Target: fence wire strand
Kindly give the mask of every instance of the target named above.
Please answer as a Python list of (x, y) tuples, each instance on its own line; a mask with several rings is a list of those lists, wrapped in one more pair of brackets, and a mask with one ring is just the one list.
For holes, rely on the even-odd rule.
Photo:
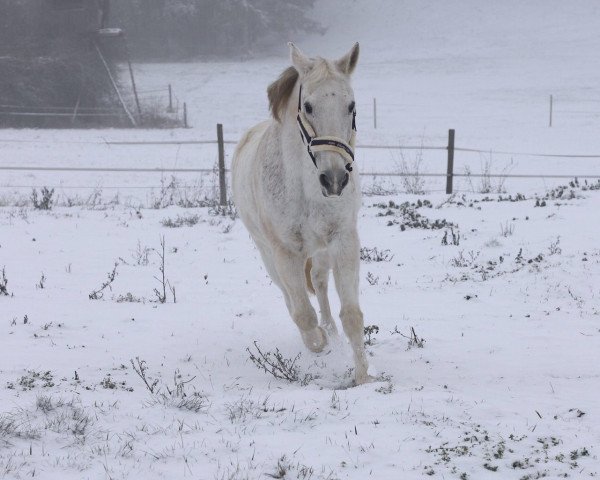
[[(14, 139), (0, 138), (0, 143), (15, 143), (78, 144), (104, 145), (127, 146), (150, 145), (205, 145), (218, 144), (218, 140), (173, 140), (141, 141), (111, 140), (97, 141), (90, 140), (64, 141), (35, 139)], [(482, 149), (463, 147), (455, 147), (454, 151), (459, 152), (472, 153), (505, 155), (526, 156), (546, 158), (557, 158), (600, 159), (600, 154), (556, 154), (529, 152), (510, 151), (487, 149)], [(448, 146), (406, 145), (387, 145), (365, 144), (357, 144), (356, 148), (361, 149), (402, 150), (448, 150)], [(224, 140), (223, 144), (230, 145), (236, 145), (238, 142), (234, 140)]]
[(547, 158), (577, 158), (600, 159), (600, 154), (547, 154), (543, 153), (521, 152), (508, 151), (475, 149), (473, 148), (456, 147), (454, 150), (458, 152), (505, 155), (526, 156), (538, 157)]
[[(532, 174), (511, 175), (495, 174), (462, 174), (430, 173), (413, 172), (399, 173), (361, 172), (361, 176), (368, 177), (378, 177), (382, 176), (395, 177), (448, 177), (452, 176), (456, 177), (475, 178), (519, 178), (524, 179), (528, 178), (555, 179), (600, 179), (600, 175), (543, 175), (543, 176)], [(0, 189), (21, 188), (36, 189), (40, 189), (44, 187), (56, 189), (108, 189), (112, 190), (143, 189), (158, 189), (165, 188), (165, 185), (148, 185), (144, 186), (134, 185), (109, 186), (61, 185), (45, 185), (41, 186), (25, 185), (0, 185)], [(176, 188), (181, 189), (192, 189), (199, 187), (196, 185), (178, 184)], [(192, 172), (211, 173), (217, 173), (212, 169), (193, 169)], [(136, 169), (128, 169), (124, 171), (133, 172), (142, 171), (147, 172), (147, 169), (142, 170)], [(164, 170), (164, 172), (171, 172), (180, 170)], [(152, 170), (152, 172), (158, 173), (161, 170)], [(229, 168), (225, 172), (230, 173)], [(182, 171), (190, 171), (186, 169)]]
[[(0, 171), (78, 172), (131, 173), (158, 173), (163, 174), (186, 173), (196, 173), (201, 174), (216, 173), (215, 168), (136, 168), (114, 167), (77, 167), (55, 166), (10, 166), (0, 166)], [(554, 174), (539, 174), (447, 173), (400, 172), (373, 172), (361, 171), (361, 175), (367, 177), (414, 177), (463, 178), (564, 179), (578, 178), (583, 179), (600, 179), (600, 174), (564, 175)], [(218, 140), (175, 140), (153, 141), (100, 140), (90, 141), (83, 140), (63, 141), (36, 139), (12, 139), (0, 138), (0, 143), (24, 143), (102, 145), (129, 146), (150, 145), (154, 146), (189, 145), (213, 145), (218, 144)], [(489, 150), (461, 147), (456, 147), (453, 151), (469, 153), (523, 156), (552, 158), (600, 159), (600, 155), (582, 154), (555, 154), (493, 150)], [(360, 144), (355, 147), (361, 149), (414, 150), (448, 150), (447, 146), (405, 145), (388, 145)], [(101, 186), (65, 185), (51, 186), (45, 185), (50, 188), (63, 189), (94, 189), (99, 188), (115, 190), (124, 189), (161, 189), (163, 185), (158, 186), (122, 185)], [(43, 188), (38, 186), (16, 185), (0, 185), (1, 189), (12, 188)], [(180, 189), (198, 188), (193, 185), (177, 185)], [(227, 145), (234, 145), (238, 142), (226, 139), (223, 143)], [(47, 115), (73, 115), (66, 113), (50, 113)], [(111, 115), (108, 113), (97, 113), (89, 115)], [(1, 115), (8, 112), (0, 112)], [(229, 173), (230, 169), (224, 171)]]
[(0, 166), (0, 171), (36, 171), (59, 172), (124, 172), (167, 173), (207, 173), (214, 172), (214, 169), (210, 168), (200, 169), (202, 168), (142, 168), (100, 167), (58, 167), (16, 166)]

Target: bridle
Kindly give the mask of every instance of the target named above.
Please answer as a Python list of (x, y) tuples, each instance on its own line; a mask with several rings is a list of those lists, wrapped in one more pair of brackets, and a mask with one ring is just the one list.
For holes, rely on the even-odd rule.
[(298, 112), (297, 119), (303, 143), (307, 146), (308, 153), (314, 165), (318, 168), (316, 162), (315, 152), (326, 151), (332, 151), (340, 154), (347, 162), (345, 167), (349, 173), (353, 170), (352, 165), (354, 161), (354, 151), (356, 131), (356, 108), (352, 113), (352, 135), (348, 144), (339, 137), (331, 136), (317, 136), (313, 128), (303, 112), (301, 108), (302, 90), (302, 85), (300, 85), (298, 103)]

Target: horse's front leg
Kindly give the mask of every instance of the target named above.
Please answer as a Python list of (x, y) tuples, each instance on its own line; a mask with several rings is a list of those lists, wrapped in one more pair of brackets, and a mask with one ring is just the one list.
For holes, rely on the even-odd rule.
[(305, 345), (313, 352), (320, 352), (327, 344), (327, 339), (325, 333), (322, 328), (318, 326), (318, 322), (317, 315), (309, 299), (306, 282), (305, 265), (306, 259), (302, 256), (284, 249), (278, 249), (275, 253), (275, 264), (279, 277), (288, 297), (288, 308), (291, 316), (298, 327)]
[(370, 381), (368, 373), (368, 364), (364, 346), (364, 325), (363, 314), (359, 305), (359, 278), (360, 256), (360, 245), (357, 232), (355, 230), (347, 234), (340, 235), (330, 250), (333, 261), (333, 272), (337, 291), (340, 298), (341, 306), (340, 318), (345, 332), (353, 350), (355, 366), (355, 380), (357, 385)]
[(312, 256), (312, 267), (310, 273), (311, 279), (320, 308), (321, 318), (321, 325), (330, 336), (338, 336), (337, 328), (332, 316), (328, 296), (328, 280), (330, 268), (330, 264), (329, 257), (327, 252), (319, 252)]

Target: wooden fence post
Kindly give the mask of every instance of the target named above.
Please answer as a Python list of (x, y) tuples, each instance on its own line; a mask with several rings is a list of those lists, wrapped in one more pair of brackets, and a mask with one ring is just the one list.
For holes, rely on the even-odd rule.
[(168, 86), (169, 103), (168, 112), (171, 113), (173, 112), (172, 93), (172, 87), (170, 83)]
[(377, 129), (377, 111), (376, 98), (373, 98), (373, 113), (374, 129)]
[(142, 124), (142, 113), (139, 99), (133, 70), (126, 37), (122, 34), (123, 44), (124, 42), (126, 56), (131, 83), (133, 89), (134, 97), (135, 102), (138, 114), (138, 121)]
[(183, 104), (183, 116), (184, 128), (188, 128), (188, 124), (187, 109), (187, 105), (185, 101)]
[(107, 73), (112, 85), (123, 108), (129, 119), (134, 127), (137, 127), (138, 125), (135, 119), (129, 110), (122, 96), (118, 86), (114, 77), (106, 60), (103, 55), (98, 43), (94, 40), (94, 45), (97, 52)]
[(450, 129), (449, 131), (447, 152), (448, 152), (447, 168), (446, 189), (446, 194), (453, 194), (453, 176), (455, 140), (455, 129)]
[(81, 89), (79, 92), (77, 101), (74, 109), (73, 114), (71, 121), (71, 123), (74, 123), (77, 115), (78, 110), (80, 105), (81, 95)]
[(220, 195), (220, 206), (227, 206), (227, 194), (226, 187), (224, 149), (223, 128), (223, 124), (217, 124), (217, 134), (219, 162), (219, 173)]

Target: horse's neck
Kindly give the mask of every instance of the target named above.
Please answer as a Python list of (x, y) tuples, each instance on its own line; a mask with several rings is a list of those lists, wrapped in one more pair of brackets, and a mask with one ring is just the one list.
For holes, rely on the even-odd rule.
[(282, 157), (286, 179), (286, 184), (301, 189), (301, 193), (309, 199), (315, 199), (323, 198), (319, 186), (317, 171), (309, 155), (306, 147), (302, 141), (295, 113), (289, 112), (280, 126), (280, 141)]

